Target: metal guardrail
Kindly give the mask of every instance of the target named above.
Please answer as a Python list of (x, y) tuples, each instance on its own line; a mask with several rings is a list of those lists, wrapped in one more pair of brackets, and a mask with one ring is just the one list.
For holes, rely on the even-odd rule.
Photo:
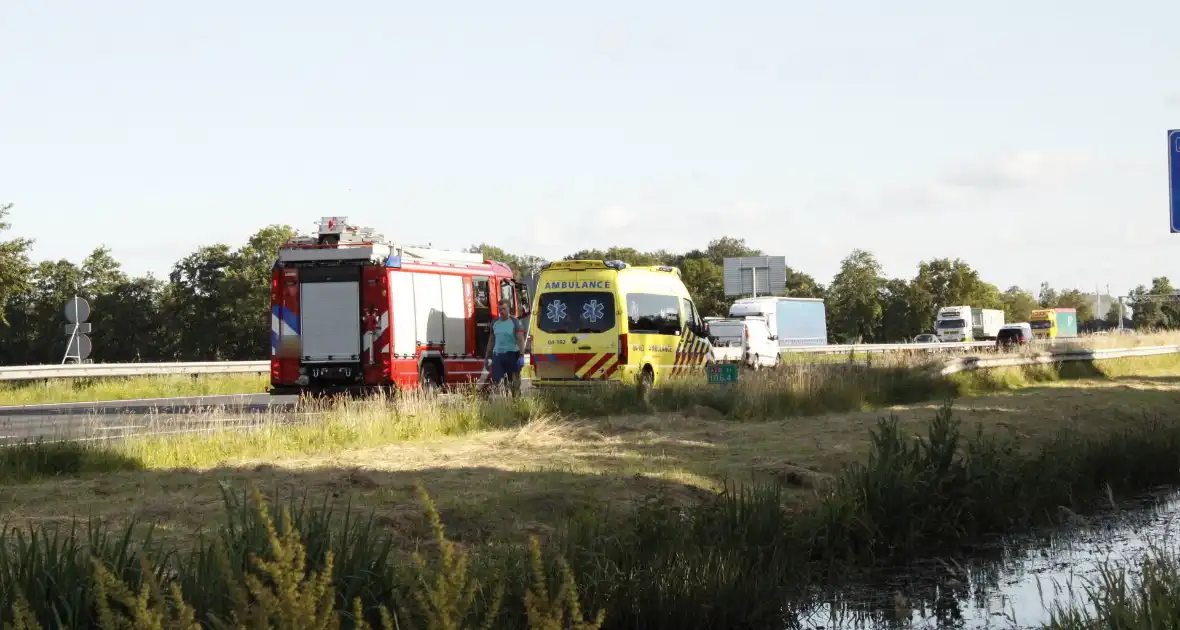
[(269, 371), (269, 361), (241, 361), (237, 362), (188, 362), (166, 363), (132, 363), (41, 365), (0, 367), (0, 381), (13, 380), (27, 380), (69, 378), (168, 375), (185, 374), (258, 373), (263, 373)]
[[(197, 374), (264, 373), (269, 370), (269, 361), (133, 363), (42, 365), (0, 367), (0, 381), (35, 380), (44, 379)], [(955, 343), (848, 344), (840, 345), (785, 347), (781, 351), (788, 353), (832, 354), (849, 353), (878, 353), (910, 350), (931, 352), (952, 350), (969, 350), (995, 347), (995, 341)], [(1147, 356), (1151, 354), (1165, 354), (1173, 351), (1159, 351), (1142, 354), (1116, 354), (1122, 351), (1146, 351), (1158, 348), (1172, 348), (1176, 346), (1157, 346), (1137, 348), (1093, 350), (1085, 349), (1072, 349), (1057, 353), (1046, 353), (1037, 356), (1054, 357), (1079, 356), (1083, 358), (1064, 358), (1039, 360), (1044, 363), (1060, 360), (1081, 360), (1130, 356)], [(997, 367), (1024, 364), (1003, 362), (1019, 360), (1024, 358), (988, 359), (969, 357), (954, 361), (971, 361), (984, 367)], [(1051, 341), (1062, 343), (1077, 341), (1071, 338)]]
[(815, 346), (785, 346), (780, 349), (787, 353), (812, 353), (819, 354), (888, 352), (908, 350), (930, 351), (949, 350), (965, 350), (995, 347), (995, 341), (981, 341), (979, 342), (922, 343), (866, 344), (850, 344)]
[[(269, 361), (145, 363), (110, 363), (14, 366), (0, 366), (0, 381), (32, 380), (64, 378), (79, 378), (192, 374), (263, 373), (269, 371)], [(834, 354), (852, 352), (885, 352), (905, 350), (933, 351), (951, 349), (969, 349), (994, 346), (994, 341), (966, 343), (871, 344), (811, 346), (784, 347), (783, 352)]]
[(1180, 353), (1180, 345), (1154, 346), (1126, 348), (1092, 349), (1074, 348), (1025, 356), (988, 358), (980, 357), (964, 357), (951, 360), (938, 372), (942, 375), (950, 375), (958, 372), (1003, 367), (1013, 367), (1064, 362), (1085, 361), (1150, 356)]

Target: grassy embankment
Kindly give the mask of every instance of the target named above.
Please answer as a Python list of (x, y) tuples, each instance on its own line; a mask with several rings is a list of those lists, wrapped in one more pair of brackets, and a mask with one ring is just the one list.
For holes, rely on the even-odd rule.
[[(230, 374), (226, 375), (201, 375), (68, 379), (5, 383), (0, 383), (0, 406), (119, 400), (146, 398), (263, 393), (269, 381), (266, 374)], [(1114, 348), (1180, 344), (1180, 332), (1113, 335), (1088, 335), (1056, 347)], [(959, 356), (960, 352), (927, 353), (922, 350), (903, 353), (858, 353), (851, 358), (857, 362), (898, 367), (917, 367)], [(841, 363), (850, 361), (848, 355), (834, 354), (785, 353), (783, 362), (790, 365), (809, 363)], [(970, 354), (991, 354), (981, 350), (974, 350)], [(1043, 350), (1041, 345), (1024, 352)]]
[[(557, 587), (559, 558), (567, 559), (585, 611), (604, 610), (609, 627), (732, 627), (776, 616), (805, 581), (858, 567), (934, 551), (992, 532), (1053, 520), (1060, 506), (1082, 509), (1095, 497), (1178, 480), (1180, 420), (1174, 413), (1180, 372), (1175, 356), (961, 374), (951, 380), (899, 368), (798, 367), (749, 379), (730, 391), (680, 385), (657, 393), (645, 412), (631, 391), (486, 402), (406, 399), (394, 403), (347, 403), (327, 410), (312, 425), (249, 432), (130, 440), (117, 448), (80, 447), (77, 444), (6, 449), (0, 476), (8, 480), (0, 519), (37, 529), (90, 515), (107, 540), (95, 533), (80, 547), (42, 537), (36, 547), (5, 546), (0, 584), (21, 585), (33, 609), (43, 620), (53, 611), (88, 615), (94, 610), (80, 595), (86, 588), (56, 590), (50, 584), (93, 585), (87, 547), (138, 589), (135, 553), (143, 549), (167, 568), (201, 616), (234, 609), (226, 594), (233, 583), (244, 583), (246, 553), (276, 554), (252, 508), (232, 495), (250, 483), (283, 495), (310, 496), (313, 504), (346, 494), (372, 514), (372, 521), (306, 508), (295, 520), (313, 567), (324, 568), (328, 548), (334, 551), (333, 585), (338, 594), (327, 602), (342, 611), (358, 596), (375, 623), (375, 607), (381, 604), (418, 627), (448, 627), (427, 622), (430, 616), (412, 594), (438, 584), (422, 580), (408, 554), (415, 547), (441, 562), (447, 543), (434, 540), (413, 484), (420, 479), (438, 500), (439, 515), (461, 550), (472, 553), (469, 578), (479, 578), (473, 607), (488, 614), (496, 584), (504, 589), (496, 627), (525, 627), (530, 616), (526, 588), (539, 592), (528, 570), (527, 538), (535, 535), (544, 551), (550, 587)], [(880, 424), (864, 407), (928, 400), (932, 395), (1023, 386), (1007, 393), (960, 402), (956, 411), (966, 433), (945, 413), (930, 422), (935, 408), (927, 403), (894, 408), (895, 420)], [(198, 541), (196, 533), (220, 530), (230, 569), (219, 570), (211, 540)], [(133, 545), (142, 531), (127, 518), (156, 524), (154, 543)], [(755, 484), (751, 490), (716, 494), (734, 479)], [(38, 476), (53, 472), (117, 471), (105, 475)], [(112, 534), (129, 527), (136, 535), (123, 542)], [(186, 552), (169, 558), (165, 549), (178, 545)]]
[[(1177, 480), (1180, 425), (1173, 421), (1123, 422), (1094, 434), (1080, 429), (1044, 439), (1012, 441), (963, 433), (947, 412), (927, 425), (925, 439), (913, 443), (908, 426), (888, 421), (876, 425), (867, 458), (844, 467), (807, 502), (785, 509), (780, 487), (769, 484), (688, 502), (655, 486), (640, 494), (636, 512), (624, 517), (591, 503), (570, 514), (550, 516), (560, 527), (534, 533), (544, 577), (539, 580), (529, 571), (527, 547), (502, 528), (498, 539), (470, 528), (489, 512), (432, 511), (431, 505), (370, 496), (371, 505), (401, 508), (400, 512), (344, 515), (315, 507), (321, 498), (312, 493), (312, 507), (294, 500), (296, 536), (269, 541), (266, 522), (253, 505), (236, 496), (232, 479), (223, 479), (222, 515), (229, 517), (214, 535), (169, 558), (166, 543), (136, 544), (136, 536), (119, 536), (120, 525), (100, 519), (83, 537), (90, 542), (54, 538), (43, 525), (22, 542), (11, 537), (0, 553), (0, 588), (16, 589), (41, 620), (73, 616), (68, 627), (102, 627), (92, 595), (98, 582), (112, 595), (113, 580), (88, 563), (90, 552), (135, 592), (141, 587), (140, 554), (165, 560), (147, 564), (148, 574), (177, 587), (175, 601), (186, 600), (201, 618), (245, 613), (252, 606), (234, 602), (233, 589), (254, 590), (253, 609), (277, 619), (298, 603), (292, 593), (325, 594), (324, 615), (350, 610), (355, 600), (374, 623), (382, 606), (419, 627), (474, 627), (458, 597), (470, 586), (473, 618), (493, 616), (497, 627), (563, 627), (536, 622), (546, 607), (535, 602), (543, 584), (554, 594), (563, 578), (587, 615), (602, 611), (609, 627), (712, 628), (768, 623), (802, 595), (799, 586), (855, 567), (950, 549), (985, 532), (1005, 531), (1052, 520), (1061, 505), (1080, 511), (1093, 498)], [(373, 471), (353, 472), (336, 489), (400, 490), (397, 482)], [(307, 479), (297, 471), (270, 471), (268, 480), (299, 498)], [(174, 501), (188, 499), (200, 473), (190, 473), (190, 480), (168, 488)], [(459, 533), (453, 547), (431, 523)], [(322, 592), (309, 569), (332, 576)], [(104, 484), (106, 502), (130, 503)], [(250, 554), (276, 561), (271, 567), (245, 562)], [(167, 530), (161, 515), (136, 514)], [(418, 565), (406, 552), (416, 548), (427, 562)], [(290, 549), (307, 548), (307, 567)], [(468, 476), (468, 484), (501, 482)], [(308, 624), (281, 623), (273, 627), (321, 627)], [(11, 589), (2, 601), (22, 601)], [(286, 596), (262, 597), (268, 588)], [(437, 616), (460, 623), (431, 622)]]

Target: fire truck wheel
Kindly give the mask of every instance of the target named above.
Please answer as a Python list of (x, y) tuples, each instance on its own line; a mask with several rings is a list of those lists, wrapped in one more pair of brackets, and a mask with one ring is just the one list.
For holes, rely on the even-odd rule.
[(441, 375), (436, 361), (424, 361), (420, 367), (420, 380), (421, 386), (425, 389), (438, 389), (441, 385)]

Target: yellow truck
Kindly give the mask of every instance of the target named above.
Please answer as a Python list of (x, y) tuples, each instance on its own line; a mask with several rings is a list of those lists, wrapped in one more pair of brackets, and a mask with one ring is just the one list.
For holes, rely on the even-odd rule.
[(1035, 339), (1076, 338), (1078, 334), (1076, 308), (1052, 308), (1050, 309), (1040, 309), (1032, 311), (1029, 321)]

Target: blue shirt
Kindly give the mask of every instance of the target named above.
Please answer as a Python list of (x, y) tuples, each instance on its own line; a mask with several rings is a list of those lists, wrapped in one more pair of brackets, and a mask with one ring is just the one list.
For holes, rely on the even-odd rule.
[(492, 353), (497, 354), (520, 351), (515, 334), (517, 330), (523, 332), (523, 327), (518, 320), (511, 318), (507, 319), (496, 319), (492, 325), (492, 331), (495, 340)]

